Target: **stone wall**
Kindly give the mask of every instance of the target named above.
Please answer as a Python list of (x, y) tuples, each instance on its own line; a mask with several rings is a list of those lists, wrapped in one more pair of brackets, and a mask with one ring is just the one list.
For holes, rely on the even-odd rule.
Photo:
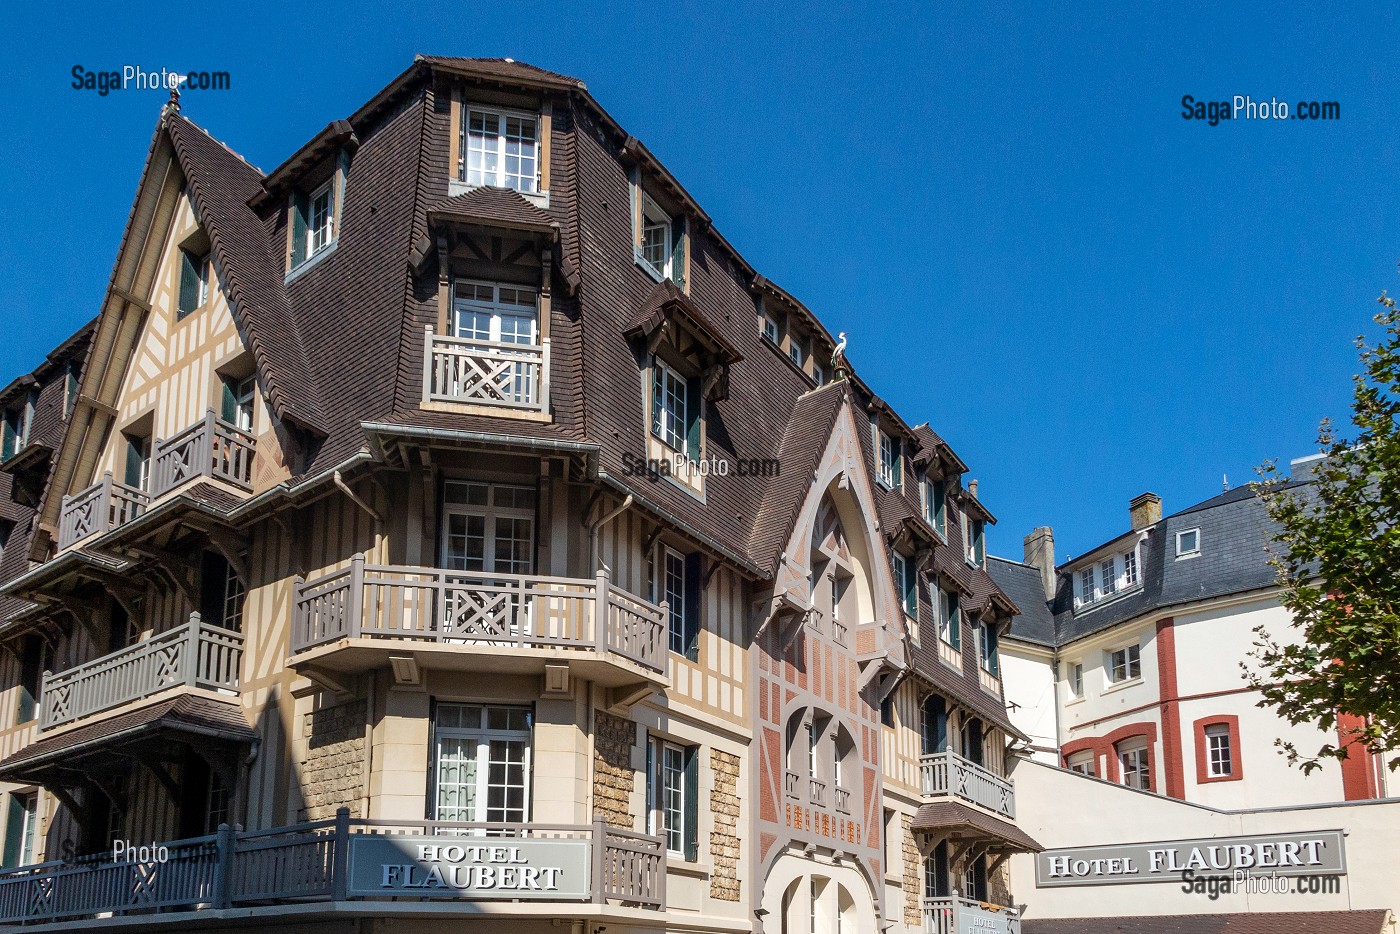
[(366, 701), (358, 700), (308, 713), (304, 717), (304, 733), (306, 749), (301, 772), (305, 820), (332, 819), (340, 806), (348, 806), (352, 816), (361, 816), (365, 751)]
[(904, 894), (904, 923), (912, 927), (920, 927), (923, 922), (921, 909), (923, 884), (922, 875), (922, 862), (912, 828), (912, 815), (902, 815), (902, 882)]
[(600, 710), (596, 714), (594, 744), (594, 816), (602, 818), (611, 826), (629, 830), (636, 830), (630, 804), (635, 782), (635, 775), (631, 762), (631, 755), (636, 736), (636, 727), (633, 722)]
[(718, 750), (710, 750), (710, 761), (713, 777), (710, 801), (713, 823), (710, 839), (710, 851), (713, 862), (709, 894), (715, 899), (736, 902), (740, 900), (739, 862), (740, 856), (738, 829), (740, 806), (738, 791), (740, 764), (739, 756)]

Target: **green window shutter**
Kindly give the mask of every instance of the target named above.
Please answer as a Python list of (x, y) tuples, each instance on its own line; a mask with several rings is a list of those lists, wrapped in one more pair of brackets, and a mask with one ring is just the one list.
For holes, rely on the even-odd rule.
[(663, 403), (663, 371), (657, 360), (653, 358), (652, 373), (651, 432), (653, 436), (660, 438), (661, 434)]
[(992, 675), (999, 675), (999, 639), (994, 622), (985, 623), (987, 635), (989, 670)]
[(291, 204), (292, 248), (291, 261), (291, 268), (295, 268), (306, 259), (306, 246), (308, 226), (308, 216), (309, 206), (306, 194), (297, 191), (293, 197)]
[(687, 271), (685, 261), (685, 241), (687, 234), (687, 225), (685, 217), (680, 217), (673, 222), (672, 240), (673, 244), (671, 263), (671, 277), (674, 283), (681, 289), (685, 288)]
[(700, 553), (693, 553), (685, 557), (685, 596), (684, 637), (686, 647), (685, 656), (692, 661), (697, 661), (701, 620)]
[(230, 424), (235, 424), (237, 419), (236, 382), (225, 376), (221, 381), (221, 419)]
[(693, 462), (697, 462), (701, 459), (702, 437), (703, 399), (700, 378), (688, 380), (686, 386), (687, 402), (686, 406), (687, 456)]
[(893, 450), (894, 454), (893, 471), (893, 477), (894, 485), (896, 489), (902, 488), (903, 480), (903, 463), (902, 444), (899, 439), (893, 439)]
[(947, 751), (947, 721), (946, 704), (941, 696), (931, 695), (924, 701), (923, 754), (928, 755)]
[(25, 815), (23, 800), (19, 794), (11, 793), (7, 796), (9, 801), (7, 812), (3, 854), (3, 867), (14, 868), (20, 865), (20, 861)]
[(657, 743), (654, 737), (648, 734), (646, 744), (646, 770), (645, 783), (646, 797), (644, 806), (646, 810), (643, 825), (643, 832), (650, 834), (655, 828), (652, 822), (652, 814), (660, 805), (661, 798), (658, 783), (658, 767), (656, 759), (656, 751)]
[(954, 649), (960, 649), (961, 633), (961, 622), (959, 614), (959, 595), (954, 592), (949, 594), (949, 606), (950, 622), (949, 629), (951, 644)]
[(134, 488), (141, 488), (146, 456), (144, 439), (127, 437), (127, 445), (124, 482), (128, 486)]
[(946, 534), (946, 487), (944, 481), (937, 481), (934, 486), (934, 504), (935, 528), (942, 534)]
[(187, 251), (181, 249), (181, 268), (178, 307), (178, 318), (183, 318), (197, 308), (199, 303), (199, 269), (195, 258)]
[(901, 585), (903, 590), (902, 597), (905, 610), (910, 617), (917, 617), (918, 608), (917, 589), (917, 574), (914, 569), (912, 559), (906, 556), (900, 555), (896, 559), (900, 564)]
[(699, 747), (692, 746), (687, 748), (685, 755), (684, 780), (685, 784), (684, 807), (684, 841), (685, 861), (695, 863), (698, 859), (698, 800), (699, 796), (698, 775), (698, 757)]
[(3, 439), (0, 443), (0, 459), (7, 459), (15, 453), (17, 448), (17, 435), (16, 428), (10, 413), (6, 412), (3, 419)]

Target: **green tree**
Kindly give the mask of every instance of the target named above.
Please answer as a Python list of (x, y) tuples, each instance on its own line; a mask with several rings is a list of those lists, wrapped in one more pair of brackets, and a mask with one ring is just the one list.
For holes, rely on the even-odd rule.
[[(1381, 293), (1382, 312), (1374, 317), (1385, 333), (1374, 347), (1357, 338), (1363, 372), (1353, 377), (1353, 433), (1346, 437), (1328, 420), (1319, 429), (1319, 449), (1326, 455), (1316, 466), (1312, 484), (1291, 487), (1273, 462), (1261, 466), (1256, 491), (1277, 528), (1270, 555), (1282, 586), (1281, 602), (1292, 614), (1299, 639), (1282, 643), (1259, 626), (1251, 664), (1242, 665), (1251, 684), (1264, 695), (1259, 707), (1272, 707), (1291, 724), (1313, 723), (1338, 739), (1311, 751), (1282, 740), (1275, 741), (1290, 762), (1308, 774), (1328, 759), (1345, 759), (1366, 749), (1384, 758), (1400, 750), (1400, 315), (1395, 300)], [(1388, 761), (1391, 770), (1400, 765), (1400, 756)]]

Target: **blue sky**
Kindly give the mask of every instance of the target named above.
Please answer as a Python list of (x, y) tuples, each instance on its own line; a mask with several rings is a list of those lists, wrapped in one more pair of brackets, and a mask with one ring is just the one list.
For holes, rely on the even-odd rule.
[[(414, 53), (509, 56), (583, 78), (596, 97), (681, 179), (750, 262), (850, 338), (850, 355), (863, 375), (911, 421), (929, 420), (969, 464), (1000, 524), (989, 535), (993, 552), (1019, 557), (1021, 537), (1035, 525), (1054, 524), (1062, 561), (1123, 530), (1130, 497), (1150, 488), (1177, 510), (1251, 478), (1256, 463), (1311, 454), (1319, 418), (1346, 415), (1358, 333), (1370, 335), (1380, 289), (1397, 290), (1397, 11), (1331, 13), (1087, 3), (1054, 14), (997, 4), (922, 9), (913, 4), (740, 8), (701, 4), (338, 4), (333, 8), (251, 2), (232, 5), (113, 4), (10, 8), (0, 40), (8, 83), (0, 142), (0, 305), (3, 378), (27, 369), (97, 311), (163, 96), (153, 91), (99, 95), (70, 88), (72, 66), (230, 70), (232, 91), (185, 96), (185, 112), (266, 170), (332, 119), (345, 116), (409, 64)], [(1182, 95), (1340, 102), (1339, 122), (1241, 121), (1214, 126), (1181, 118)]]

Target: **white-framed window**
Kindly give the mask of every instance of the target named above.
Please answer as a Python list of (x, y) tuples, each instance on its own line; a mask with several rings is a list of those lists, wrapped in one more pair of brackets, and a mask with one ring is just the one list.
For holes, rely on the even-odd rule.
[(483, 573), (530, 574), (533, 570), (534, 532), (536, 493), (534, 488), (477, 481), (449, 480), (444, 486), (441, 514), (442, 568)]
[(1100, 562), (1100, 569), (1102, 584), (1102, 596), (1106, 597), (1115, 593), (1117, 589), (1116, 559), (1111, 556)]
[(1095, 760), (1094, 753), (1090, 750), (1083, 750), (1067, 757), (1066, 766), (1070, 771), (1089, 776), (1095, 776)]
[(524, 823), (530, 816), (531, 745), (533, 714), (530, 708), (462, 703), (438, 703), (435, 708), (433, 749), (434, 819), (449, 821)]
[(983, 567), (985, 563), (985, 523), (981, 520), (969, 519), (967, 523), (967, 551), (966, 560), (968, 564), (977, 567)]
[(642, 208), (640, 258), (659, 276), (665, 278), (671, 275), (671, 262), (673, 254), (673, 220), (649, 195), (642, 193)]
[(878, 481), (888, 489), (898, 489), (902, 479), (902, 466), (901, 447), (899, 439), (881, 430), (879, 434), (879, 452)]
[(1180, 558), (1199, 554), (1201, 549), (1200, 534), (1200, 529), (1179, 530), (1176, 534), (1176, 556)]
[(982, 669), (993, 675), (999, 675), (999, 660), (998, 635), (995, 623), (984, 621), (978, 628), (979, 663)]
[(463, 155), (459, 168), (459, 180), (471, 185), (508, 188), (527, 193), (536, 192), (539, 161), (539, 125), (536, 115), (516, 112), (488, 110), (467, 105), (462, 123), (461, 151)]
[(1207, 761), (1207, 774), (1211, 777), (1227, 777), (1233, 775), (1233, 752), (1231, 742), (1230, 727), (1226, 724), (1211, 724), (1204, 727)]
[(306, 257), (310, 258), (330, 245), (333, 239), (334, 219), (334, 186), (335, 180), (333, 176), (311, 193), (308, 203)]
[(685, 565), (684, 556), (668, 546), (662, 546), (662, 596), (668, 605), (668, 638), (670, 650), (683, 655), (687, 652)]
[(789, 337), (788, 355), (791, 361), (799, 368), (803, 367), (807, 356), (804, 341), (796, 334), (790, 332)]
[(775, 344), (780, 344), (780, 334), (778, 322), (771, 316), (766, 313), (760, 313), (762, 335)]
[(32, 424), (35, 405), (34, 395), (30, 393), (22, 404), (5, 410), (3, 417), (3, 448), (0, 448), (0, 460), (7, 459), (22, 450), (27, 446)]
[(694, 860), (697, 855), (697, 829), (696, 812), (698, 788), (697, 747), (684, 745), (657, 737), (651, 737), (649, 741), (647, 786), (648, 830), (652, 835), (664, 837), (668, 853), (686, 860)]
[(939, 639), (955, 648), (960, 648), (961, 616), (957, 594), (935, 586), (933, 593), (938, 622)]
[(1136, 642), (1113, 651), (1109, 655), (1108, 675), (1110, 682), (1117, 683), (1131, 680), (1141, 677), (1140, 647)]
[(815, 383), (819, 387), (825, 385), (827, 380), (824, 368), (819, 364), (814, 362), (812, 365), (812, 377)]
[(537, 290), (529, 286), (481, 280), (460, 279), (454, 282), (451, 325), (453, 337), (475, 341), (535, 346), (539, 343)]
[(1138, 565), (1138, 560), (1136, 548), (1123, 554), (1123, 584), (1125, 588), (1136, 586), (1139, 582)]
[(688, 443), (688, 430), (689, 422), (687, 381), (662, 361), (656, 360), (653, 365), (652, 420), (651, 433), (667, 447), (679, 453), (689, 454)]
[(1145, 738), (1134, 738), (1120, 743), (1117, 748), (1121, 777), (1121, 783), (1129, 787), (1147, 791), (1151, 791), (1151, 778), (1149, 752)]
[(1096, 570), (1092, 565), (1080, 570), (1078, 575), (1079, 593), (1079, 598), (1081, 605), (1091, 603), (1097, 599), (1096, 582)]
[(256, 385), (256, 378), (251, 376), (241, 378), (222, 377), (221, 416), (222, 420), (244, 431), (252, 431)]
[(1084, 694), (1083, 671), (1083, 664), (1077, 662), (1069, 665), (1067, 681), (1071, 698), (1082, 698)]
[(3, 862), (4, 868), (14, 868), (34, 863), (37, 835), (37, 792), (11, 792), (9, 796)]

